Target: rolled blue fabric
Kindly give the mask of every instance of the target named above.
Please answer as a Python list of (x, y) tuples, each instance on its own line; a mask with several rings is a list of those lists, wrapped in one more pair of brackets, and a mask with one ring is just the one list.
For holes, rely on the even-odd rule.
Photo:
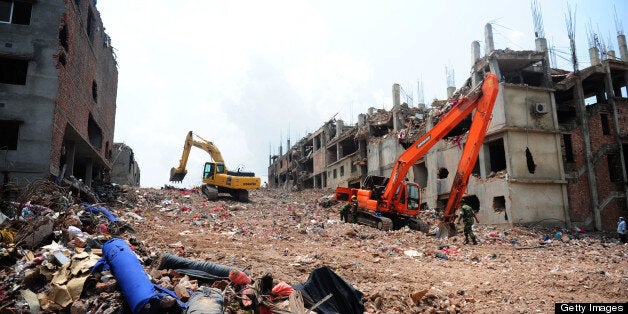
[(119, 220), (110, 212), (106, 209), (106, 208), (94, 205), (90, 205), (86, 203), (81, 204), (85, 206), (87, 211), (91, 213), (101, 213), (105, 215), (111, 222), (115, 222)]
[(105, 243), (102, 248), (103, 258), (118, 282), (124, 296), (133, 313), (137, 314), (142, 313), (155, 313), (159, 311), (160, 305), (160, 299), (153, 285), (143, 267), (138, 259), (124, 240), (117, 238), (112, 238)]

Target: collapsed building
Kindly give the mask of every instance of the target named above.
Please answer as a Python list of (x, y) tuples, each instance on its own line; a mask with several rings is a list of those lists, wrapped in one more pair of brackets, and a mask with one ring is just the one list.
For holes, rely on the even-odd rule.
[(0, 135), (0, 171), (4, 188), (11, 186), (22, 187), (36, 179), (49, 178), (60, 180), (81, 181), (89, 188), (94, 180), (106, 180), (112, 167), (114, 131), (118, 77), (117, 61), (109, 37), (105, 32), (95, 1), (80, 0), (70, 1), (23, 1), (11, 0), (0, 2)]
[(111, 173), (111, 182), (121, 185), (125, 185), (139, 187), (140, 185), (140, 169), (136, 159), (135, 160), (135, 155), (131, 147), (123, 143), (114, 143), (114, 155)]
[[(611, 50), (601, 53), (597, 47), (590, 48), (591, 66), (584, 69), (571, 71), (551, 68), (546, 38), (537, 36), (534, 51), (495, 50), (491, 25), (485, 27), (485, 55), (480, 57), (480, 43), (474, 40), (471, 47), (472, 73), (464, 85), (454, 94), (455, 88), (448, 88), (448, 97), (454, 98), (480, 83), (485, 73), (492, 72), (500, 78), (499, 90), (490, 125), (467, 189), (466, 199), (470, 201), (482, 223), (495, 224), (540, 224), (582, 228), (590, 230), (614, 230), (617, 217), (626, 215), (627, 196), (628, 104), (626, 89), (628, 81), (628, 53), (625, 36), (620, 32), (618, 39), (621, 59)], [(427, 111), (423, 106), (413, 107), (400, 103), (399, 85), (393, 86), (393, 105), (390, 111), (370, 108), (367, 114), (359, 114), (357, 126), (345, 126), (343, 121), (332, 119), (291, 147), (289, 141), (287, 153), (271, 156), (268, 174), (270, 186), (297, 188), (334, 188), (338, 186), (360, 187), (360, 182), (368, 175), (389, 176), (395, 161), (406, 148), (437, 123), (445, 108), (446, 101), (435, 100)], [(422, 209), (442, 209), (447, 202), (470, 122), (469, 117), (448, 134), (446, 139), (436, 145), (412, 167), (406, 178), (421, 185)]]

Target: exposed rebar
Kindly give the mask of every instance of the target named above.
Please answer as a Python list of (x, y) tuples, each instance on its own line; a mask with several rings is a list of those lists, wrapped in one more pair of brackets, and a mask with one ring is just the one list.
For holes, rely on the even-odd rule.
[(535, 31), (535, 38), (543, 38), (545, 37), (544, 33), (544, 29), (542, 17), (542, 12), (540, 6), (540, 5), (537, 0), (532, 0), (531, 5), (533, 20)]

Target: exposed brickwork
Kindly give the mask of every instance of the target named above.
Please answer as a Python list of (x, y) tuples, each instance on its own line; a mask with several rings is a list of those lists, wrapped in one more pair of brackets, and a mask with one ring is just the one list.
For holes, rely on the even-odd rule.
[[(51, 167), (59, 167), (61, 146), (68, 125), (78, 132), (85, 141), (89, 142), (88, 129), (88, 121), (90, 113), (102, 131), (102, 145), (95, 148), (103, 159), (111, 156), (104, 150), (113, 148), (113, 140), (115, 120), (117, 85), (117, 67), (111, 49), (103, 31), (102, 21), (92, 1), (78, 1), (79, 5), (74, 1), (66, 1), (66, 13), (60, 18), (59, 31), (66, 25), (68, 47), (67, 52), (59, 41), (58, 52), (55, 57), (59, 71), (59, 82), (54, 121), (54, 127), (51, 151)], [(97, 101), (93, 99), (92, 88), (95, 81), (97, 86)], [(86, 28), (93, 24), (91, 40)], [(58, 60), (60, 56), (65, 56), (66, 64), (62, 65)], [(91, 16), (93, 22), (87, 22)], [(109, 167), (112, 160), (108, 160)]]
[[(615, 192), (624, 192), (621, 183), (611, 182), (611, 171), (607, 159), (607, 153), (599, 153), (608, 147), (616, 145), (615, 137), (616, 135), (614, 121), (612, 112), (598, 108), (594, 105), (587, 109), (590, 115), (588, 123), (591, 145), (592, 156), (596, 157), (594, 166), (599, 206)], [(568, 188), (571, 218), (574, 221), (591, 221), (591, 225), (581, 226), (593, 230), (594, 224), (588, 181), (588, 176), (586, 171), (576, 179), (569, 182)], [(613, 198), (601, 213), (602, 225), (605, 230), (613, 231), (617, 217), (622, 215), (622, 211), (625, 206), (624, 198)], [(571, 132), (574, 157), (575, 157), (574, 169), (581, 169), (585, 167), (585, 155), (584, 144), (581, 129), (577, 128)], [(603, 134), (601, 114), (608, 114), (608, 119), (610, 134)], [(626, 128), (626, 116), (619, 113), (620, 130)], [(622, 104), (625, 114), (626, 103)]]

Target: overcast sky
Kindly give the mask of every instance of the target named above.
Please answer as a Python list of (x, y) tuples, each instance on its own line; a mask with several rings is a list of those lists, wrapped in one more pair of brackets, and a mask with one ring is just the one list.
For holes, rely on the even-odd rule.
[[(397, 82), (417, 103), (417, 81), (422, 80), (425, 103), (446, 97), (446, 66), (454, 70), (456, 87), (460, 86), (469, 76), (471, 64), (471, 41), (479, 40), (484, 55), (484, 24), (492, 22), (496, 49), (534, 50), (534, 28), (530, 1), (296, 1), (220, 1), (102, 0), (97, 3), (107, 34), (111, 37), (119, 68), (116, 122), (114, 140), (131, 146), (141, 169), (141, 186), (160, 187), (168, 183), (170, 168), (178, 165), (185, 136), (190, 130), (213, 142), (221, 151), (228, 168), (234, 170), (241, 166), (266, 180), (270, 153), (276, 154), (281, 142), (285, 153), (287, 136), (294, 145), (299, 139), (316, 130), (335, 115), (347, 124), (356, 124), (358, 113), (365, 113), (369, 107), (390, 109), (392, 105), (392, 85)], [(614, 13), (628, 28), (628, 1), (593, 0), (569, 1), (554, 0), (541, 2), (545, 36), (555, 48), (559, 67), (569, 69), (569, 46), (565, 19), (569, 4), (576, 14), (576, 39), (580, 69), (589, 66), (587, 31), (592, 29), (619, 54)], [(201, 183), (202, 166), (209, 156), (199, 149), (193, 148), (187, 168), (189, 173), (183, 182), (174, 186), (191, 187)]]

